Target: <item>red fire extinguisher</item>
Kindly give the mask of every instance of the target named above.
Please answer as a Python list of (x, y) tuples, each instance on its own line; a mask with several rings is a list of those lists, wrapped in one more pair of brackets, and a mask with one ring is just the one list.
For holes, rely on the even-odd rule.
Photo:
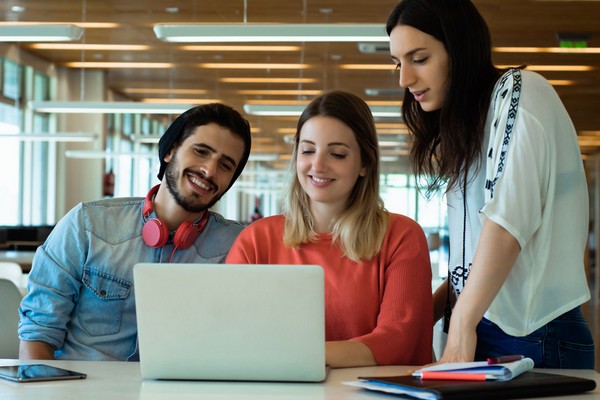
[(114, 195), (114, 181), (115, 177), (112, 169), (109, 170), (109, 171), (105, 173), (103, 181), (103, 195), (106, 197), (113, 197)]

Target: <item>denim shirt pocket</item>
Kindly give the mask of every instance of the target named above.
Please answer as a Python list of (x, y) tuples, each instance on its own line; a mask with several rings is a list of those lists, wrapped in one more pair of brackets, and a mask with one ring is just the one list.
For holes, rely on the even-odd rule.
[(129, 295), (132, 283), (128, 281), (99, 270), (90, 268), (84, 268), (82, 281), (84, 286), (78, 302), (78, 306), (77, 315), (83, 329), (91, 336), (97, 336), (114, 334), (120, 331), (123, 315), (123, 311), (125, 304), (125, 300)]

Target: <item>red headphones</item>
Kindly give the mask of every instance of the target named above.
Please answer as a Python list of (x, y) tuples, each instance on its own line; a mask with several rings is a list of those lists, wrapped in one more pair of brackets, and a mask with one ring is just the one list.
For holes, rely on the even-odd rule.
[[(145, 243), (149, 246), (155, 248), (163, 247), (167, 242), (169, 238), (168, 228), (164, 222), (158, 218), (148, 219), (153, 211), (153, 197), (157, 192), (160, 185), (155, 185), (148, 193), (144, 201), (142, 211), (142, 215), (145, 221), (142, 232), (142, 236)], [(197, 237), (203, 230), (208, 220), (209, 213), (205, 210), (204, 213), (198, 222), (194, 223), (190, 221), (184, 221), (177, 229), (173, 238), (173, 242), (176, 249), (187, 249), (192, 245)]]

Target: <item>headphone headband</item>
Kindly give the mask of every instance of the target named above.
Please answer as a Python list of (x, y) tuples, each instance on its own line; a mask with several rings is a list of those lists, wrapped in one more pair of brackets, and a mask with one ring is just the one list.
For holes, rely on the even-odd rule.
[(154, 195), (158, 192), (160, 185), (161, 184), (158, 184), (150, 189), (144, 200), (144, 202), (142, 210), (142, 214), (144, 218), (146, 221), (153, 211), (153, 199)]
[[(158, 248), (162, 247), (168, 242), (169, 236), (167, 225), (159, 218), (148, 219), (153, 211), (153, 199), (160, 186), (160, 184), (150, 189), (144, 200), (142, 211), (142, 216), (145, 222), (142, 231), (142, 238), (147, 245), (154, 248)], [(176, 249), (185, 249), (189, 248), (204, 229), (208, 221), (209, 211), (205, 209), (202, 216), (197, 222), (184, 221), (177, 229), (173, 238), (173, 242)]]

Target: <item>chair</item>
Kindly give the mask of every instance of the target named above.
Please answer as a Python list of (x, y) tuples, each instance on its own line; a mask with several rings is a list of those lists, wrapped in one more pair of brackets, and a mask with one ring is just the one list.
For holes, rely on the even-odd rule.
[(22, 297), (21, 293), (15, 284), (11, 280), (0, 278), (0, 358), (18, 358), (19, 348), (19, 341), (17, 332), (19, 319), (18, 310)]
[(23, 272), (21, 267), (18, 263), (14, 262), (0, 262), (0, 278), (11, 280), (18, 288), (22, 287), (23, 279)]

